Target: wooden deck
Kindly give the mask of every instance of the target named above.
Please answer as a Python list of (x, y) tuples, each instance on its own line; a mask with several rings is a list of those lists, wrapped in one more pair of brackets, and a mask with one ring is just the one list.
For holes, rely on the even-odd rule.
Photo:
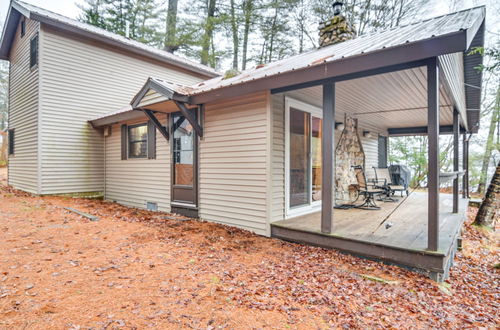
[(464, 220), (468, 201), (461, 198), (459, 202), (459, 213), (452, 214), (452, 194), (440, 194), (440, 220), (439, 247), (438, 251), (427, 251), (427, 194), (423, 192), (414, 192), (406, 199), (399, 197), (399, 202), (377, 202), (382, 210), (369, 210), (355, 209), (343, 210), (335, 209), (332, 230), (332, 234), (323, 234), (320, 230), (320, 212), (310, 214), (290, 219), (279, 221), (272, 224), (272, 236), (292, 241), (306, 243), (330, 248), (334, 248), (366, 257), (418, 269), (431, 273), (432, 277), (446, 277), (448, 269), (453, 259), (457, 239)]

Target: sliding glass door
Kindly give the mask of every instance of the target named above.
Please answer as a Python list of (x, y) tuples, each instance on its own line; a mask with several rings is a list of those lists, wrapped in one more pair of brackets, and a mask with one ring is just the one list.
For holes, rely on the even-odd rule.
[(321, 111), (307, 104), (290, 99), (287, 99), (286, 134), (286, 156), (287, 160), (286, 165), (286, 183), (287, 215), (291, 216), (312, 211), (320, 205), (321, 197), (321, 177), (322, 173), (321, 164), (321, 148), (322, 126)]
[(306, 205), (310, 203), (310, 177), (309, 172), (310, 164), (310, 160), (308, 156), (310, 153), (310, 115), (307, 113), (294, 108), (290, 108), (290, 124), (289, 128), (290, 146), (289, 156), (290, 162), (290, 185), (289, 194), (290, 208)]

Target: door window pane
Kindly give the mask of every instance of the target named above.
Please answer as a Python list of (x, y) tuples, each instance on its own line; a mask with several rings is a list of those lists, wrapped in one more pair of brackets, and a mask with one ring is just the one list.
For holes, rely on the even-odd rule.
[(314, 117), (312, 117), (312, 126), (311, 133), (312, 137), (311, 144), (311, 149), (312, 176), (312, 200), (317, 201), (321, 200), (322, 167), (322, 151), (321, 147), (322, 137), (322, 119)]
[(290, 194), (289, 199), (291, 208), (309, 203), (309, 189), (310, 185), (309, 180), (309, 162), (310, 130), (310, 118), (308, 113), (292, 108), (290, 108)]
[(194, 161), (194, 138), (195, 136), (193, 128), (190, 123), (186, 120), (184, 116), (177, 114), (173, 115), (173, 151), (174, 173), (174, 184), (181, 185), (193, 185), (194, 175), (194, 169), (193, 165)]

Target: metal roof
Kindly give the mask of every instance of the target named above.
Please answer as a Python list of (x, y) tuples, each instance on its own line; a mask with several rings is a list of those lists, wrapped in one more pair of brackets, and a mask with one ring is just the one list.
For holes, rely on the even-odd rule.
[[(196, 94), (202, 93), (213, 90), (245, 83), (251, 81), (276, 76), (287, 72), (300, 70), (327, 63), (351, 57), (363, 55), (439, 37), (453, 34), (459, 31), (470, 31), (474, 36), (485, 16), (485, 7), (481, 6), (397, 27), (380, 32), (363, 35), (357, 38), (333, 45), (303, 53), (292, 57), (249, 69), (234, 77), (227, 79), (219, 77), (193, 85)], [(468, 40), (469, 45), (471, 40)]]
[(40, 22), (93, 39), (95, 39), (110, 45), (121, 48), (183, 68), (187, 70), (199, 73), (208, 77), (214, 77), (220, 74), (212, 68), (181, 57), (131, 39), (122, 36), (92, 25), (81, 22), (47, 10), (21, 1), (14, 0), (11, 3), (7, 16), (0, 43), (0, 59), (8, 60), (11, 44), (21, 15)]

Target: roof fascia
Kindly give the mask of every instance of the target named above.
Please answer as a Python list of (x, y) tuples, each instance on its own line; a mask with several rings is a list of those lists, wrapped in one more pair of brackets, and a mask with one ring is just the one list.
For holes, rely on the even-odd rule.
[(186, 103), (188, 102), (188, 97), (184, 95), (178, 93), (166, 87), (161, 85), (155, 81), (148, 77), (148, 80), (138, 93), (135, 95), (130, 104), (135, 109), (139, 104), (148, 91), (151, 89), (161, 94), (170, 100), (174, 100)]
[[(410, 127), (392, 128), (388, 128), (388, 136), (406, 136), (423, 135), (427, 135), (427, 126), (421, 126), (417, 127)], [(439, 131), (439, 135), (448, 135), (453, 134), (453, 125), (441, 125)], [(460, 126), (459, 131), (461, 133), (465, 133), (466, 129), (462, 126)]]
[(124, 121), (142, 118), (146, 116), (145, 115), (142, 111), (138, 110), (131, 109), (131, 110), (124, 112), (93, 120), (88, 121), (90, 122), (93, 128), (97, 128), (118, 123)]
[(477, 33), (481, 27), (485, 22), (485, 9), (483, 6), (482, 10), (482, 14), (481, 17), (474, 22), (471, 27), (466, 30), (467, 38), (467, 48), (468, 50), (470, 46)]
[(31, 18), (31, 12), (26, 8), (20, 4), (14, 1), (11, 1), (11, 7), (18, 11), (21, 15), (28, 17), (26, 18)]
[(2, 32), (0, 43), (0, 60), (9, 60), (9, 56), (12, 44), (20, 17), (22, 16), (21, 12), (12, 6), (16, 3), (12, 3), (8, 10), (5, 23)]

